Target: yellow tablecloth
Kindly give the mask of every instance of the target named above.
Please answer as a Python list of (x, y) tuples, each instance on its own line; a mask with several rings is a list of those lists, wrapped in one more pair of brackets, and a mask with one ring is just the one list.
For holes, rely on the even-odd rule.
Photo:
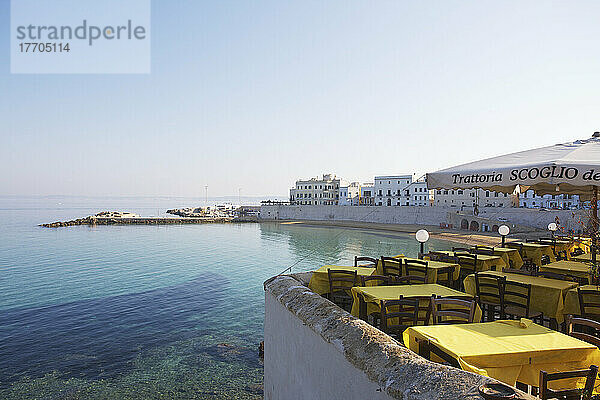
[[(353, 287), (351, 291), (354, 299), (351, 314), (358, 317), (360, 313), (359, 307), (360, 301), (364, 301), (367, 306), (367, 315), (376, 312), (380, 312), (380, 300), (392, 300), (397, 299), (401, 296), (406, 297), (430, 297), (434, 295), (445, 297), (450, 296), (465, 296), (465, 293), (437, 284), (418, 284), (416, 285), (382, 286), (366, 287)], [(475, 316), (475, 321), (480, 321), (482, 314), (478, 305)]]
[(517, 249), (507, 247), (501, 248), (503, 247), (494, 247), (494, 254), (501, 257), (504, 262), (506, 267), (510, 267), (510, 261), (512, 261), (512, 268), (516, 269), (520, 269), (523, 265), (523, 261)]
[[(313, 272), (310, 282), (308, 287), (314, 292), (321, 295), (329, 293), (329, 286), (328, 269), (335, 270), (347, 270), (352, 271), (356, 270), (358, 275), (371, 276), (369, 275), (375, 274), (375, 268), (367, 267), (341, 266), (326, 265)], [(375, 282), (368, 282), (371, 283), (375, 286)]]
[[(580, 306), (577, 289), (576, 288), (568, 291), (565, 297), (564, 314), (580, 315), (581, 313)], [(600, 287), (596, 285), (585, 285), (580, 287), (583, 290), (588, 290), (595, 291), (600, 293)], [(586, 301), (586, 299), (583, 300)]]
[[(571, 258), (574, 261), (591, 262), (591, 258), (592, 254), (590, 253), (585, 253), (587, 254), (582, 254)], [(599, 264), (600, 262), (600, 253), (597, 253), (596, 255), (596, 259)]]
[(591, 284), (590, 265), (581, 262), (561, 260), (540, 267), (539, 270), (562, 274), (567, 274), (579, 277), (587, 278)]
[(509, 247), (514, 248), (518, 248), (519, 243), (523, 245), (522, 248), (523, 254), (521, 254), (522, 258), (530, 258), (535, 265), (540, 266), (541, 264), (541, 259), (543, 255), (548, 255), (551, 262), (557, 261), (552, 249), (552, 247), (548, 245), (535, 243), (511, 242), (506, 244)]
[[(436, 283), (437, 281), (438, 270), (444, 268), (451, 266), (454, 267), (453, 279), (458, 281), (460, 270), (460, 265), (458, 264), (442, 262), (426, 260), (428, 264), (427, 283)], [(383, 266), (381, 265), (381, 261), (379, 261), (377, 266), (377, 270), (376, 274), (383, 275)], [(397, 256), (394, 258), (399, 258), (411, 260), (415, 260), (424, 261), (414, 258)], [(403, 273), (405, 276), (404, 264), (403, 266)]]
[(404, 343), (415, 352), (419, 351), (418, 341), (427, 340), (457, 360), (464, 370), (491, 377), (513, 386), (518, 382), (539, 387), (539, 371), (556, 372), (588, 368), (591, 364), (600, 365), (600, 350), (595, 346), (558, 332), (530, 322), (521, 325), (519, 321), (494, 321), (496, 322), (456, 325), (441, 325), (410, 327), (404, 333)]
[[(485, 273), (506, 277), (508, 281), (518, 282), (532, 285), (530, 304), (531, 311), (537, 311), (542, 312), (544, 316), (554, 318), (559, 324), (563, 322), (564, 318), (563, 314), (564, 304), (564, 298), (569, 290), (578, 286), (577, 283), (559, 280), (516, 274), (506, 273), (495, 271), (489, 271)], [(476, 291), (474, 275), (472, 274), (465, 278), (464, 283), (465, 291), (472, 295), (476, 295)]]
[[(477, 254), (476, 268), (476, 272), (481, 272), (491, 270), (497, 270), (502, 271), (507, 265), (500, 256), (493, 256)], [(451, 251), (438, 251), (439, 253), (443, 253), (452, 256), (456, 254)], [(461, 263), (461, 260), (465, 260), (468, 258), (459, 256), (459, 263)]]

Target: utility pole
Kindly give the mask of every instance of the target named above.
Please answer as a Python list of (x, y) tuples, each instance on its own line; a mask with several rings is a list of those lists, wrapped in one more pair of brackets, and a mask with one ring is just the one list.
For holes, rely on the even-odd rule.
[(208, 207), (208, 185), (205, 185), (205, 207)]

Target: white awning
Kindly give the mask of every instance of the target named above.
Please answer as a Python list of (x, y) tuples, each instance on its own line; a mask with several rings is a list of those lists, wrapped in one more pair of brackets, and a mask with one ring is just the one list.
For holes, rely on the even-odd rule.
[(427, 185), (429, 189), (461, 189), (480, 188), (499, 192), (512, 193), (518, 184), (521, 188), (521, 192), (532, 188), (537, 194), (559, 194), (564, 193), (581, 195), (585, 200), (591, 197), (593, 186), (600, 186), (600, 134), (595, 133), (593, 138), (509, 154), (469, 163), (427, 174)]

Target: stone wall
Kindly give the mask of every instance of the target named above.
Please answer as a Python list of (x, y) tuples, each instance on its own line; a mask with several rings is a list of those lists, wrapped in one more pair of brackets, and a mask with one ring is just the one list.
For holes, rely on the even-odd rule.
[[(264, 364), (264, 392), (266, 400), (325, 399), (374, 399), (435, 400), (482, 399), (478, 392), (478, 387), (492, 379), (428, 361), (397, 343), (394, 339), (361, 320), (356, 318), (322, 297), (309, 290), (305, 285), (310, 278), (310, 274), (299, 274), (273, 278), (265, 283)], [(535, 399), (530, 396), (520, 393), (521, 399)]]
[(586, 218), (586, 210), (580, 210), (575, 211), (563, 210), (540, 211), (539, 209), (509, 208), (483, 208), (477, 217), (473, 217), (472, 213), (462, 213), (456, 208), (435, 206), (434, 207), (398, 206), (393, 207), (377, 206), (350, 206), (302, 205), (262, 205), (259, 217), (263, 220), (302, 220), (325, 221), (353, 221), (374, 223), (416, 225), (429, 225), (452, 224), (454, 229), (461, 229), (461, 221), (466, 218), (471, 228), (471, 221), (477, 220), (480, 232), (484, 224), (491, 227), (505, 223), (512, 227), (514, 232), (540, 229), (546, 231), (547, 225), (558, 217), (565, 229), (573, 229), (576, 233), (581, 227), (577, 221)]

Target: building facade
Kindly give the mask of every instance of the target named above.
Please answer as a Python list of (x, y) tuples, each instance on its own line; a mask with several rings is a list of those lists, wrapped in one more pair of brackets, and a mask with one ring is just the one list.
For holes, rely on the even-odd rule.
[(335, 205), (339, 204), (339, 197), (340, 179), (331, 174), (324, 174), (320, 180), (318, 177), (307, 180), (300, 180), (296, 181), (295, 187), (290, 189), (290, 204), (307, 205)]
[(396, 206), (409, 205), (410, 201), (410, 192), (406, 189), (412, 182), (412, 175), (396, 175), (392, 176), (376, 176), (374, 180), (375, 199), (374, 200), (375, 205), (382, 206)]
[(519, 207), (528, 208), (538, 208), (561, 209), (576, 209), (580, 207), (579, 196), (575, 195), (562, 194), (558, 195), (536, 195), (533, 190), (529, 190), (519, 195)]
[(339, 205), (347, 205), (354, 206), (359, 205), (359, 201), (361, 188), (360, 184), (357, 182), (353, 182), (346, 186), (340, 186), (339, 191)]

